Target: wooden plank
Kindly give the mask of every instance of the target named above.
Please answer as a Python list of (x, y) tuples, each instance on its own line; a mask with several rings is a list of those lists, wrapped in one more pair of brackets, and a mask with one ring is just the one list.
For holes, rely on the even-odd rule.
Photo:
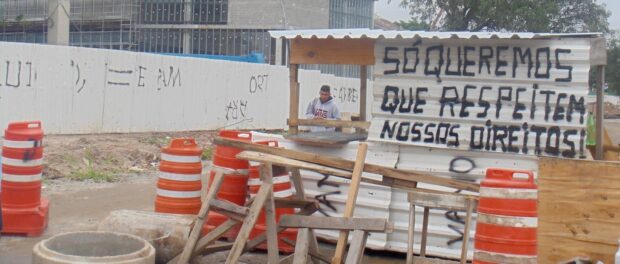
[(366, 245), (367, 236), (368, 236), (367, 232), (360, 230), (355, 230), (352, 236), (352, 240), (347, 256), (345, 264), (355, 264), (362, 263), (362, 259), (364, 254), (364, 250)]
[(242, 151), (241, 153), (237, 154), (236, 158), (240, 159), (259, 162), (270, 162), (277, 165), (288, 166), (292, 166), (301, 169), (308, 170), (340, 177), (351, 178), (352, 173), (344, 170), (335, 169), (328, 167), (291, 159), (282, 157), (280, 156), (251, 151)]
[[(325, 263), (329, 263), (331, 262), (330, 258), (321, 254), (317, 251), (313, 251), (311, 247), (308, 253), (311, 256), (317, 260)], [(282, 238), (282, 241), (287, 244), (292, 246), (296, 246), (296, 242), (294, 241), (292, 241), (286, 238)], [(311, 229), (310, 232), (313, 232)]]
[(290, 171), (291, 175), (291, 179), (293, 183), (296, 193), (296, 197), (299, 199), (305, 199), (305, 191), (303, 186), (303, 182), (300, 171), (299, 167), (290, 167), (289, 171)]
[(605, 113), (604, 106), (604, 66), (597, 66), (596, 85), (597, 86), (595, 107), (596, 119), (596, 125), (595, 132), (596, 136), (595, 157), (598, 160), (603, 160), (603, 144), (604, 146), (603, 137), (604, 132), (603, 127), (603, 121)]
[(218, 239), (231, 229), (236, 226), (240, 222), (233, 220), (229, 219), (214, 229), (210, 231), (207, 235), (200, 239), (197, 244), (196, 249), (194, 252), (193, 256), (198, 255), (202, 255), (207, 246)]
[(356, 65), (374, 65), (375, 61), (374, 52), (374, 39), (304, 39), (298, 38), (291, 40), (290, 59), (290, 64), (333, 64)]
[(618, 238), (620, 234), (620, 170), (620, 163), (610, 162), (540, 158), (539, 164), (538, 187), (538, 263), (553, 263), (566, 260), (576, 256), (589, 256), (593, 262), (614, 263), (614, 255), (618, 248)]
[[(345, 205), (345, 209), (343, 213), (343, 217), (348, 218), (353, 217), (357, 196), (359, 189), (359, 185), (361, 181), (361, 176), (365, 163), (368, 145), (365, 143), (360, 143), (358, 149), (352, 176), (351, 182), (349, 186), (347, 199)], [(333, 259), (332, 260), (332, 264), (338, 264), (342, 263), (342, 260), (348, 239), (348, 231), (341, 230), (340, 233)]]
[(211, 201), (211, 205), (214, 211), (224, 214), (230, 218), (234, 219), (240, 222), (242, 222), (249, 210), (247, 207), (242, 207), (225, 200), (218, 200), (216, 199)]
[[(454, 210), (459, 211), (466, 211), (469, 197), (465, 195), (454, 194), (450, 193), (435, 193), (420, 191), (410, 191), (411, 194), (409, 202), (412, 202), (419, 206), (424, 207), (437, 208)], [(474, 204), (475, 209), (477, 205)]]
[(309, 206), (316, 206), (318, 211), (319, 203), (316, 199), (306, 199), (284, 198), (280, 198), (276, 197), (274, 198), (275, 206), (278, 208), (303, 208)]
[(467, 263), (467, 257), (469, 238), (470, 231), (472, 219), (472, 214), (474, 209), (475, 201), (473, 198), (469, 198), (467, 202), (467, 211), (465, 223), (465, 227), (463, 233), (463, 238), (461, 256), (460, 263), (463, 264)]
[(427, 240), (428, 232), (428, 224), (429, 214), (430, 208), (426, 207), (424, 207), (423, 218), (423, 227), (421, 237), (421, 243), (420, 256), (425, 258)]
[(296, 264), (305, 264), (308, 262), (309, 242), (309, 228), (302, 228), (298, 229), (297, 241), (296, 242), (294, 255), (294, 259), (293, 263)]
[[(267, 238), (268, 254), (268, 263), (277, 263), (279, 260), (279, 252), (278, 245), (277, 228), (275, 212), (275, 208), (273, 196), (273, 189), (268, 196), (265, 202), (264, 209), (264, 213), (265, 217)], [(273, 185), (273, 163), (262, 163), (260, 166), (260, 177), (263, 182), (269, 184), (271, 189)]]
[[(245, 247), (243, 251), (244, 253), (253, 249), (260, 244), (266, 241), (266, 234), (263, 232), (246, 243)], [(203, 249), (199, 254), (206, 254), (214, 252), (226, 250), (230, 250), (234, 243), (226, 243), (224, 244), (219, 244), (216, 246), (210, 246)], [(301, 209), (297, 214), (302, 215), (310, 215), (317, 211), (319, 207), (309, 206)], [(282, 227), (282, 228), (278, 227), (277, 231), (278, 233), (283, 231), (287, 228)], [(294, 242), (291, 242), (291, 245), (295, 246)], [(212, 231), (210, 232), (214, 233), (217, 229)], [(329, 260), (324, 262), (329, 263)], [(221, 224), (218, 228), (222, 227)], [(229, 220), (234, 221), (235, 220)]]
[[(300, 169), (296, 167), (294, 167), (289, 170), (291, 173), (292, 179), (296, 192), (296, 196), (300, 199), (305, 199), (305, 191), (303, 185), (303, 181), (301, 176)], [(310, 250), (314, 252), (320, 252), (317, 239), (313, 231), (314, 230), (310, 230)], [(313, 263), (318, 264), (320, 261), (313, 257)], [(317, 204), (318, 207), (318, 201), (314, 200)]]
[(230, 242), (226, 243), (219, 243), (215, 245), (212, 245), (207, 247), (203, 250), (202, 255), (210, 254), (223, 251), (230, 250), (232, 247), (234, 243)]
[(413, 249), (415, 242), (414, 244), (415, 226), (415, 204), (411, 202), (413, 200), (411, 191), (408, 193), (409, 209), (409, 213), (408, 234), (407, 249), (406, 264), (413, 264), (414, 262), (414, 249)]
[(214, 200), (217, 193), (220, 188), (223, 181), (223, 175), (221, 171), (217, 171), (215, 175), (214, 180), (210, 187), (206, 197), (202, 204), (201, 208), (198, 214), (197, 219), (190, 233), (190, 235), (186, 244), (177, 263), (182, 264), (188, 263), (190, 259), (202, 230), (206, 215), (207, 215), (210, 207), (211, 200)]
[(292, 264), (294, 259), (294, 254), (290, 254), (292, 255), (289, 255), (281, 259), (280, 258), (279, 264)]
[(365, 65), (361, 65), (360, 68), (360, 111), (359, 111), (361, 123), (367, 121), (367, 113), (366, 109), (367, 103), (367, 98), (368, 94), (367, 93), (368, 67)]
[(280, 220), (279, 226), (283, 227), (298, 228), (305, 228), (329, 230), (363, 230), (371, 232), (385, 232), (390, 229), (390, 224), (386, 219), (376, 218), (354, 218), (334, 217), (312, 216), (288, 215), (283, 215)]
[(360, 121), (351, 121), (339, 120), (317, 119), (299, 119), (295, 121), (291, 120), (287, 121), (288, 125), (314, 126), (330, 127), (351, 128), (369, 129), (370, 125), (370, 122)]
[[(210, 231), (207, 235), (203, 237), (198, 241), (194, 250), (190, 258), (199, 255), (203, 254), (207, 251), (206, 247), (213, 242), (218, 239), (235, 226), (238, 222), (230, 219), (223, 223), (213, 230)], [(181, 254), (179, 254), (166, 263), (177, 263), (180, 258)]]
[[(229, 146), (247, 150), (282, 156), (297, 160), (349, 171), (352, 171), (355, 163), (352, 161), (322, 154), (277, 148), (228, 139), (217, 137), (214, 140), (214, 144)], [(372, 164), (365, 164), (364, 168), (364, 172), (379, 174), (385, 177), (393, 178), (411, 182), (421, 182), (459, 189), (479, 192), (479, 184), (429, 175), (416, 172), (403, 170)]]
[(344, 144), (348, 143), (352, 141), (361, 141), (366, 140), (368, 135), (367, 132), (355, 133), (344, 133), (336, 131), (321, 131), (317, 132), (307, 132), (294, 135), (285, 135), (285, 138), (291, 141), (302, 144), (309, 145), (324, 147), (339, 147)]
[(263, 183), (260, 188), (251, 207), (247, 217), (246, 217), (235, 241), (231, 249), (226, 262), (228, 264), (238, 263), (240, 257), (244, 251), (245, 245), (248, 240), (250, 233), (253, 228), (260, 213), (265, 203), (272, 192), (272, 185), (268, 183)]
[[(267, 237), (266, 233), (263, 232), (248, 242), (244, 250), (244, 252), (250, 250), (254, 248), (265, 241)], [(314, 213), (318, 210), (318, 208), (312, 207), (307, 207), (302, 209), (296, 214), (301, 215), (310, 215)], [(280, 232), (286, 229), (287, 228), (282, 227), (278, 227), (277, 231)]]
[[(289, 120), (296, 121), (299, 117), (299, 83), (298, 81), (299, 65), (295, 64), (291, 62), (289, 67), (290, 81), (289, 114)], [(298, 125), (289, 125), (289, 129), (288, 133), (293, 135), (298, 133)]]

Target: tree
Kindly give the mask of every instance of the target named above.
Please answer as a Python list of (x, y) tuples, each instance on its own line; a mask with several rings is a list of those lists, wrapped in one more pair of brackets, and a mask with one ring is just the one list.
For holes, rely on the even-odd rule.
[(412, 20), (406, 21), (401, 21), (394, 23), (406, 30), (415, 30), (413, 31), (420, 30), (429, 30), (431, 26), (427, 23), (418, 21), (418, 19), (414, 18), (410, 19)]
[(607, 65), (605, 69), (605, 79), (608, 84), (608, 93), (611, 94), (620, 95), (620, 36), (616, 34), (608, 40), (607, 59)]
[(402, 7), (409, 8), (414, 23), (430, 25), (437, 24), (437, 29), (445, 31), (501, 31), (524, 32), (555, 32), (559, 33), (578, 32), (609, 32), (609, 27), (607, 19), (610, 15), (605, 6), (597, 3), (596, 0), (395, 0), (400, 2)]

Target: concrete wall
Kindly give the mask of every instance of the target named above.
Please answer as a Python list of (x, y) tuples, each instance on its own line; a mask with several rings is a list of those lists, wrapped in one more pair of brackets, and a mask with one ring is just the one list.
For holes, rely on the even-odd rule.
[(231, 0), (229, 3), (229, 23), (224, 27), (235, 28), (253, 28), (282, 29), (287, 28), (291, 29), (300, 28), (328, 28), (329, 24), (329, 0), (243, 0)]
[[(120, 51), (0, 42), (0, 119), (0, 127), (4, 128), (10, 121), (41, 120), (47, 134), (167, 131), (200, 130), (227, 128), (257, 129), (262, 128), (277, 129), (286, 128), (289, 100), (289, 73), (287, 67), (202, 59), (186, 58)], [(302, 113), (309, 101), (318, 94), (319, 87), (323, 84), (334, 86), (334, 94), (342, 111), (357, 112), (359, 108), (359, 80), (327, 76), (315, 71), (301, 71), (300, 76), (301, 90), (300, 109)]]

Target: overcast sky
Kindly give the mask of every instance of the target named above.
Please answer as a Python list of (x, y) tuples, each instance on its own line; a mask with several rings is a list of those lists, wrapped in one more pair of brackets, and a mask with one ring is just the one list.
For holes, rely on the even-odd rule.
[[(390, 4), (387, 4), (388, 0), (378, 0), (375, 5), (375, 10), (376, 14), (390, 21), (409, 20), (410, 17), (407, 10), (403, 8), (399, 7), (400, 0), (392, 0)], [(620, 0), (598, 0), (598, 1), (607, 5), (607, 9), (612, 13), (609, 19), (610, 28), (615, 29), (620, 29)]]

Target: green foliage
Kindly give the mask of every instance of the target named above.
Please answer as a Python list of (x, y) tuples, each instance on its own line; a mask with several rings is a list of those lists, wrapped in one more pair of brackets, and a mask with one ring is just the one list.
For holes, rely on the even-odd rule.
[(408, 21), (401, 21), (395, 23), (405, 30), (411, 30), (416, 31), (423, 30), (427, 30), (431, 29), (429, 24), (425, 22), (421, 22), (416, 18), (412, 18)]
[(518, 1), (510, 0), (462, 0), (458, 1), (450, 0), (393, 0), (400, 1), (402, 7), (409, 8), (414, 19), (420, 23), (431, 25), (435, 22), (438, 30), (447, 31), (500, 31), (523, 32), (554, 32), (558, 33), (581, 32), (609, 32), (609, 26), (607, 19), (610, 15), (605, 6), (596, 2), (596, 0), (522, 0)]
[(605, 79), (608, 84), (608, 94), (620, 95), (620, 39), (617, 34), (616, 36), (611, 38), (608, 42), (607, 59), (607, 65), (605, 71)]
[(212, 159), (213, 151), (213, 147), (209, 146), (204, 149), (201, 156), (202, 160), (210, 160)]
[(92, 167), (89, 167), (85, 169), (80, 171), (79, 171), (74, 174), (70, 176), (71, 179), (79, 181), (83, 181), (90, 180), (94, 182), (100, 183), (101, 182), (113, 182), (117, 180), (117, 177), (109, 173), (97, 170)]
[(152, 145), (159, 147), (161, 147), (165, 146), (169, 144), (171, 138), (167, 136), (150, 136), (148, 137), (139, 139), (139, 142), (142, 143)]

